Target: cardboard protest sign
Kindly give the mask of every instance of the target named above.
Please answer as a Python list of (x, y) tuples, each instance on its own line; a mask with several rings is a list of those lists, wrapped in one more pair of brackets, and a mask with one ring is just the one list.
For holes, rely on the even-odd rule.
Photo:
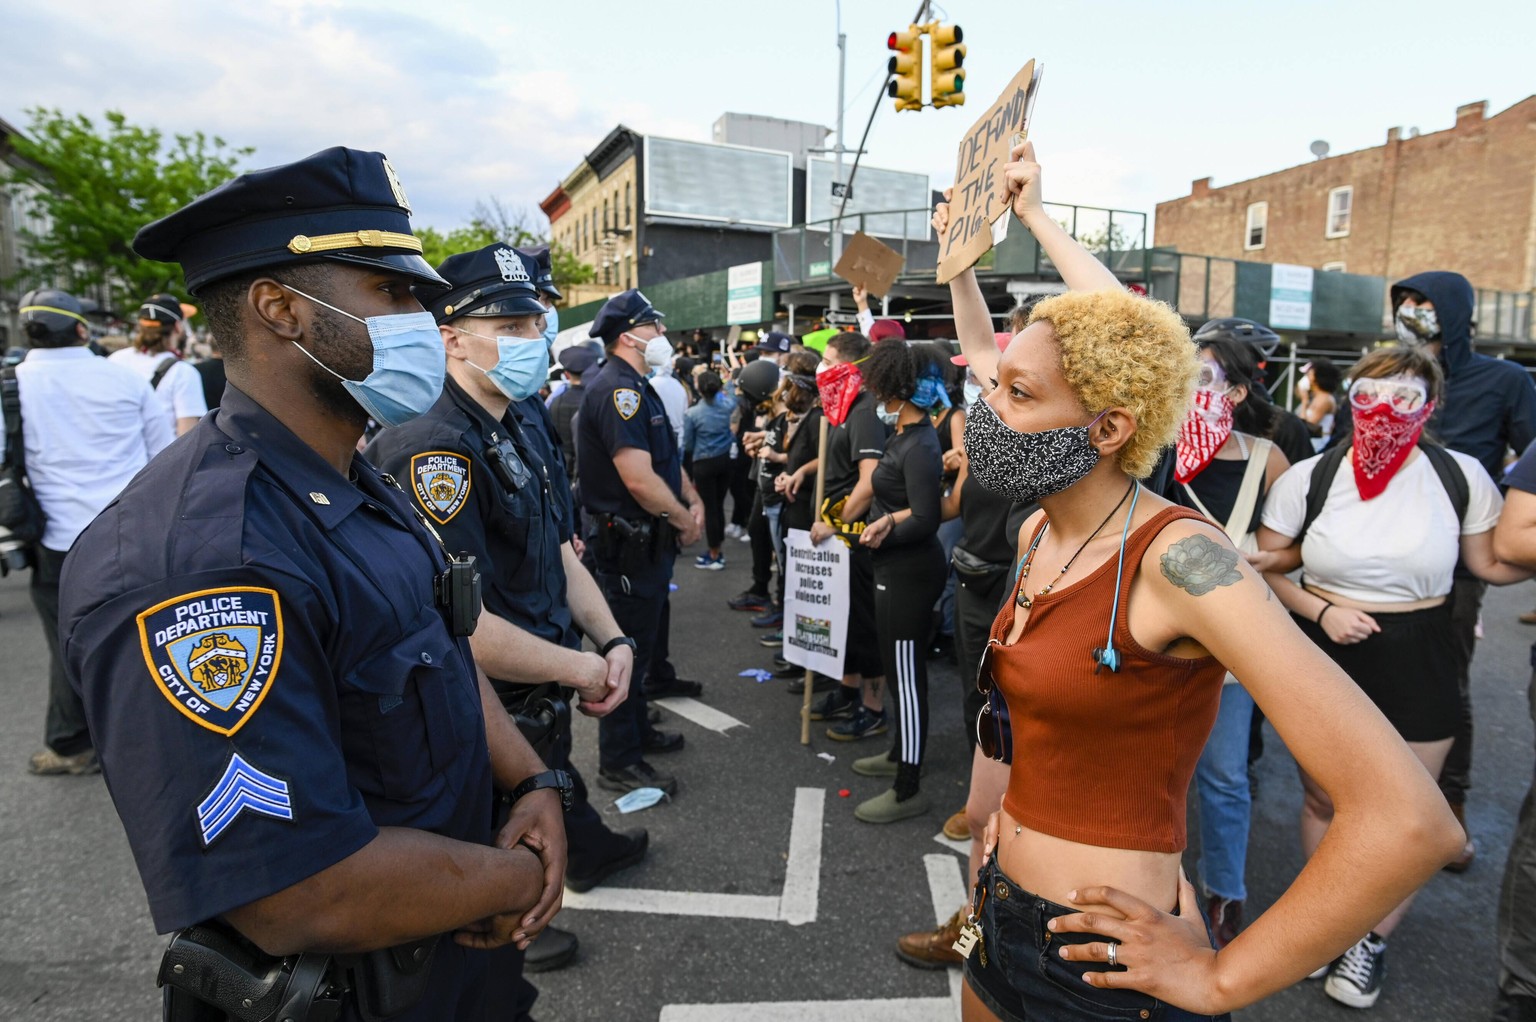
[(948, 229), (940, 240), (937, 280), (942, 285), (973, 265), (993, 246), (992, 223), (1009, 212), (1006, 190), (1001, 181), (1002, 166), (1008, 162), (1015, 136), (1027, 136), (1028, 118), (1038, 84), (1035, 61), (1031, 60), (1010, 82), (996, 102), (968, 131), (959, 147)]
[(808, 531), (792, 529), (785, 534), (786, 586), (783, 607), (784, 658), (795, 665), (811, 669), (835, 678), (842, 676), (849, 609), (849, 576), (851, 551), (838, 540), (827, 540), (819, 546), (812, 543)]
[(887, 295), (904, 265), (904, 258), (900, 253), (861, 231), (856, 233), (846, 246), (834, 269), (835, 274), (878, 298)]

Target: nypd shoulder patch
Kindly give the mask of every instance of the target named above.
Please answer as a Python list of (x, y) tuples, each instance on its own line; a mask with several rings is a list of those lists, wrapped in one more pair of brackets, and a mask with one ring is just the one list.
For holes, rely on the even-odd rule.
[(431, 451), (415, 455), (411, 460), (411, 480), (416, 499), (425, 512), (439, 524), (448, 524), (462, 508), (471, 490), (472, 478), (468, 456), (453, 452)]
[(136, 615), (142, 651), (155, 685), (177, 710), (199, 725), (225, 736), (233, 736), (257, 710), (276, 680), (283, 647), (283, 628), (279, 595), (275, 590), (256, 587), (229, 587), (194, 591), (158, 604)]
[(641, 396), (638, 391), (626, 388), (613, 390), (613, 401), (616, 408), (623, 419), (627, 420), (633, 417), (639, 409), (641, 402)]
[(232, 752), (223, 774), (196, 809), (204, 848), (211, 846), (242, 813), (247, 811), (285, 821), (293, 822), (294, 816), (288, 783), (253, 766), (236, 752)]

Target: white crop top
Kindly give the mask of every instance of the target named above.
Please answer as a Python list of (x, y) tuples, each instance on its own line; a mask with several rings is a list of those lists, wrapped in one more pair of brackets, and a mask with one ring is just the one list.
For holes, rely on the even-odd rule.
[[(1448, 595), (1459, 554), (1459, 537), (1485, 533), (1496, 525), (1504, 500), (1478, 460), (1459, 452), (1449, 451), (1468, 482), (1469, 500), (1465, 519), (1457, 525), (1453, 503), (1434, 467), (1423, 453), (1416, 450), (1379, 495), (1370, 501), (1361, 501), (1349, 461), (1339, 466), (1322, 510), (1302, 541), (1304, 581), (1349, 599), (1377, 603), (1409, 602)], [(1261, 524), (1283, 536), (1295, 538), (1304, 522), (1308, 487), (1319, 458), (1311, 458), (1289, 468), (1268, 493)]]

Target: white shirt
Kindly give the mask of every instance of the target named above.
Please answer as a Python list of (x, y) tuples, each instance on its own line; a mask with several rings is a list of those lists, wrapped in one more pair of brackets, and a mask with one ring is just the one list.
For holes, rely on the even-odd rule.
[(650, 378), (649, 383), (662, 400), (681, 451), (685, 415), (688, 405), (688, 394), (683, 384), (672, 376), (669, 370), (658, 370), (655, 376)]
[(27, 473), (47, 518), (42, 545), (52, 551), (67, 551), (82, 530), (175, 435), (158, 400), (148, 384), (122, 365), (96, 356), (84, 347), (34, 348), (17, 367)]
[[(1301, 550), (1306, 582), (1353, 600), (1380, 603), (1411, 602), (1450, 594), (1453, 571), (1459, 556), (1459, 537), (1489, 532), (1497, 522), (1504, 502), (1491, 478), (1476, 458), (1449, 450), (1468, 482), (1469, 500), (1465, 519), (1458, 524), (1449, 494), (1427, 456), (1416, 450), (1392, 478), (1383, 492), (1368, 502), (1360, 499), (1350, 460), (1341, 463), (1320, 514), (1307, 531)], [(1319, 458), (1310, 458), (1290, 467), (1267, 494), (1262, 524), (1285, 537), (1295, 537), (1305, 518), (1307, 490)]]
[[(200, 418), (208, 412), (200, 374), (189, 364), (178, 359), (171, 366), (154, 392), (164, 407), (174, 436), (178, 418)], [(167, 359), (176, 359), (170, 352), (147, 354), (130, 345), (111, 354), (109, 359), (134, 371), (144, 381), (149, 382)]]

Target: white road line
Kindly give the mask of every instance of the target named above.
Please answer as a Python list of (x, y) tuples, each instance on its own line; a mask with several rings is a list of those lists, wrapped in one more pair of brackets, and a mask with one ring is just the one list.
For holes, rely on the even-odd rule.
[[(966, 900), (966, 887), (961, 867), (954, 859), (942, 854), (924, 855), (924, 861), (936, 922), (941, 923), (947, 921)], [(959, 1020), (962, 977), (960, 969), (947, 969), (952, 1017)]]
[(822, 854), (822, 833), (826, 790), (814, 788), (797, 788), (784, 886), (780, 900), (779, 919), (796, 926), (814, 922), (817, 916)]
[(825, 795), (824, 789), (798, 788), (793, 811), (784, 886), (780, 896), (748, 895), (602, 887), (584, 893), (566, 892), (563, 904), (566, 909), (784, 921), (797, 926), (817, 920)]
[(744, 722), (690, 697), (669, 697), (648, 701), (673, 712), (702, 727), (724, 734), (732, 727), (749, 727)]
[(959, 855), (969, 858), (971, 847), (971, 841), (959, 841), (948, 838), (942, 831), (934, 836), (933, 840)]

